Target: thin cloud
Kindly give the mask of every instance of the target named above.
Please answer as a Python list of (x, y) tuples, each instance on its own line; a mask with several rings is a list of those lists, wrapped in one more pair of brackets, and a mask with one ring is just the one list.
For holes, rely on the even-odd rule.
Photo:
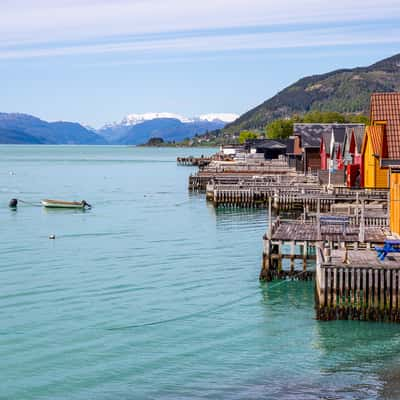
[(211, 0), (193, 1), (171, 0), (56, 0), (3, 0), (0, 11), (0, 42), (11, 44), (37, 42), (49, 43), (60, 41), (83, 40), (93, 40), (97, 38), (163, 32), (229, 28), (234, 27), (269, 26), (280, 24), (292, 24), (360, 21), (393, 18), (400, 18), (400, 2), (391, 0), (351, 0), (279, 0)]
[(144, 57), (157, 54), (161, 56), (172, 55), (211, 53), (226, 51), (230, 52), (247, 50), (299, 48), (376, 44), (400, 43), (400, 29), (380, 30), (371, 36), (366, 28), (357, 29), (348, 27), (344, 28), (316, 29), (282, 32), (227, 34), (217, 34), (213, 36), (204, 36), (178, 37), (167, 39), (133, 41), (125, 40), (121, 42), (95, 43), (84, 45), (74, 45), (47, 47), (0, 49), (0, 59), (17, 59), (47, 57), (85, 55), (96, 55), (116, 53), (126, 54)]

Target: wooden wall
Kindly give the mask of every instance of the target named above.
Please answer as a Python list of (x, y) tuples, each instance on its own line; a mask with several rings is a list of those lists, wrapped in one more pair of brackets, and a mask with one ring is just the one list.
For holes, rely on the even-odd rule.
[(392, 232), (400, 235), (400, 171), (398, 172), (392, 172), (390, 176), (390, 216), (391, 230)]
[(319, 170), (321, 165), (320, 150), (319, 148), (305, 148), (304, 151), (305, 170), (306, 174), (310, 169), (313, 173)]
[(388, 188), (388, 170), (380, 167), (380, 159), (374, 155), (372, 144), (370, 139), (368, 137), (364, 153), (364, 161), (363, 159), (364, 173), (363, 175), (364, 179), (364, 188)]

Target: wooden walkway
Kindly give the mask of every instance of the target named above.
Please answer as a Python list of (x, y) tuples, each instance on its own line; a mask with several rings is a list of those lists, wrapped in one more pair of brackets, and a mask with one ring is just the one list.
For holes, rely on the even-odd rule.
[[(354, 243), (359, 241), (360, 228), (359, 226), (349, 225), (344, 228), (338, 225), (321, 225), (320, 232), (320, 237), (318, 231), (318, 227), (316, 223), (293, 221), (284, 221), (278, 223), (271, 238), (272, 241), (291, 241), (300, 242), (309, 241), (313, 242), (320, 241), (328, 241), (337, 243), (344, 242)], [(365, 243), (383, 243), (389, 233), (388, 229), (381, 227), (365, 227)]]

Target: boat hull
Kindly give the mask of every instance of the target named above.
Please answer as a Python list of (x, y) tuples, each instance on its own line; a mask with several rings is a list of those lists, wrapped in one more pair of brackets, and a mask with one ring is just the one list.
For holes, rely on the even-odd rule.
[(83, 209), (85, 208), (85, 204), (80, 202), (69, 202), (53, 200), (42, 200), (42, 205), (47, 208), (59, 208), (78, 209)]

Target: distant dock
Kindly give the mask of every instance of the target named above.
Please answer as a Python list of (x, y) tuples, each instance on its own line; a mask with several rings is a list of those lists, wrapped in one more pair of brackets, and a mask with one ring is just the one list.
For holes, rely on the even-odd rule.
[(208, 157), (195, 157), (189, 156), (191, 157), (178, 157), (177, 160), (177, 164), (180, 166), (189, 166), (204, 167), (210, 164), (212, 160), (212, 158)]

